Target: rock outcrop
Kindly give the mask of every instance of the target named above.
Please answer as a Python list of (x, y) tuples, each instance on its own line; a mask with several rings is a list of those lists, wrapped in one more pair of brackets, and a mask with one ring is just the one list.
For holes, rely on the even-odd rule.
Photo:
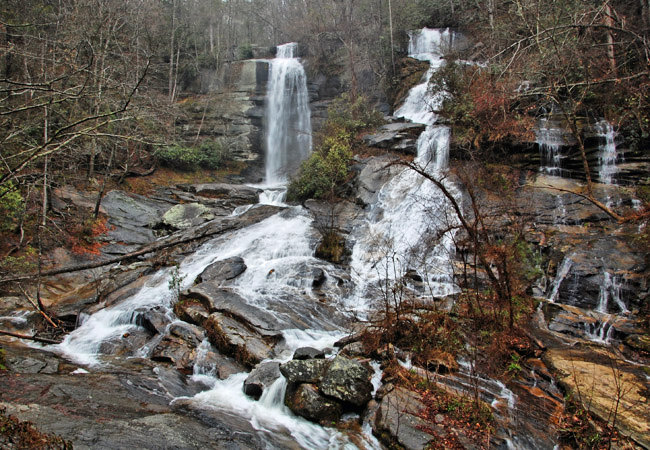
[(280, 365), (280, 371), (287, 380), (288, 385), (285, 396), (285, 404), (295, 413), (310, 420), (324, 424), (330, 424), (337, 421), (344, 411), (361, 411), (370, 400), (373, 387), (371, 381), (372, 371), (359, 361), (340, 356), (333, 359), (296, 359)]

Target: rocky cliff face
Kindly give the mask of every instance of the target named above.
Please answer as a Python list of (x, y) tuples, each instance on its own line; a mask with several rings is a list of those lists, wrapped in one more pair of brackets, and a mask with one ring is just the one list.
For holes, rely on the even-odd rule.
[[(269, 65), (269, 59), (252, 59), (227, 63), (219, 73), (211, 72), (201, 74), (193, 85), (193, 93), (180, 101), (181, 116), (176, 120), (176, 129), (181, 139), (188, 145), (193, 145), (203, 140), (215, 140), (220, 142), (229, 150), (231, 157), (236, 161), (244, 164), (242, 174), (247, 181), (258, 182), (264, 179), (264, 121)], [(326, 75), (316, 69), (310, 70), (309, 61), (305, 59), (308, 75), (308, 85), (313, 131), (318, 131), (327, 117), (327, 109), (331, 100), (343, 92), (343, 83), (338, 75)], [(259, 53), (261, 57), (272, 58), (272, 52)]]
[(181, 101), (182, 116), (177, 119), (176, 127), (181, 138), (189, 144), (202, 140), (219, 140), (229, 151), (232, 159), (245, 163), (248, 177), (256, 181), (262, 176), (263, 166), (263, 127), (264, 105), (269, 67), (268, 60), (246, 60), (233, 62), (225, 66), (221, 72), (215, 75), (205, 94), (187, 98)]

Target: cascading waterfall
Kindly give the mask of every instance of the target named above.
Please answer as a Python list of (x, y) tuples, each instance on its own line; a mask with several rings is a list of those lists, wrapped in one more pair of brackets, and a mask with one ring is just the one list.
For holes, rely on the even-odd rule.
[(561, 165), (562, 158), (561, 151), (562, 146), (566, 144), (565, 137), (566, 132), (553, 121), (543, 117), (540, 121), (536, 131), (536, 140), (540, 150), (540, 170), (550, 175), (561, 176), (562, 172)]
[(558, 269), (554, 280), (551, 287), (551, 291), (548, 297), (549, 302), (554, 302), (557, 300), (560, 288), (562, 283), (568, 275), (570, 271), (573, 264), (573, 254), (565, 257)]
[[(430, 295), (437, 297), (448, 295), (456, 291), (450, 264), (454, 237), (447, 232), (427, 248), (426, 241), (439, 231), (446, 228), (452, 220), (447, 200), (435, 185), (411, 170), (404, 170), (384, 185), (380, 190), (377, 203), (372, 207), (367, 221), (354, 233), (356, 242), (353, 250), (351, 266), (356, 291), (349, 304), (350, 308), (363, 315), (368, 309), (367, 299), (380, 292), (387, 291), (393, 281), (402, 277), (407, 271), (415, 270), (424, 280)], [(433, 112), (440, 107), (445, 93), (429, 93), (428, 86), (431, 75), (444, 64), (442, 57), (453, 45), (454, 33), (449, 30), (425, 29), (410, 34), (409, 56), (431, 63), (422, 83), (411, 89), (403, 105), (395, 112), (395, 116), (428, 126), (418, 139), (418, 154), (415, 162), (434, 176), (440, 175), (447, 169), (450, 133), (449, 127), (436, 125), (437, 115)], [(456, 188), (450, 184), (449, 189), (454, 193)]]
[(266, 184), (271, 185), (284, 183), (300, 162), (308, 156), (312, 148), (311, 123), (310, 112), (305, 70), (300, 61), (295, 56), (297, 43), (288, 43), (277, 47), (276, 57), (269, 64), (269, 75), (267, 88), (266, 109), (267, 128), (266, 133)]
[(608, 184), (614, 184), (614, 178), (618, 171), (616, 164), (618, 156), (615, 140), (616, 133), (611, 124), (607, 120), (602, 120), (596, 124), (595, 129), (600, 139), (604, 141), (604, 143), (599, 145), (599, 167), (598, 172), (601, 183)]
[(609, 303), (612, 299), (621, 313), (624, 314), (629, 312), (625, 304), (621, 298), (621, 283), (617, 277), (606, 271), (603, 271), (603, 278), (600, 289), (599, 302), (596, 311), (602, 313), (608, 313), (610, 307)]

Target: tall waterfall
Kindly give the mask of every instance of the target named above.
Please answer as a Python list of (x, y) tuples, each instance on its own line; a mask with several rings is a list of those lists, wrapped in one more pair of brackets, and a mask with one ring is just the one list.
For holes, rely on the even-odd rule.
[(305, 70), (301, 63), (295, 56), (297, 43), (288, 43), (277, 47), (276, 58), (270, 61), (266, 103), (267, 128), (266, 133), (266, 184), (277, 184), (285, 182), (287, 178), (297, 167), (299, 163), (309, 155), (312, 145), (310, 112)]
[[(407, 169), (391, 179), (380, 190), (377, 203), (373, 205), (366, 222), (355, 231), (356, 244), (353, 250), (351, 266), (356, 291), (349, 307), (363, 313), (369, 308), (368, 302), (371, 297), (377, 298), (377, 291), (386, 292), (390, 285), (408, 273), (416, 272), (426, 285), (427, 295), (444, 296), (456, 291), (450, 264), (450, 256), (453, 251), (452, 237), (449, 232), (438, 237), (438, 230), (447, 229), (453, 217), (447, 201), (438, 188), (419, 174)], [(442, 55), (450, 49), (455, 36), (450, 30), (426, 29), (411, 33), (409, 48), (410, 56), (431, 63), (430, 67), (420, 84), (411, 89), (403, 105), (395, 112), (395, 116), (428, 125), (418, 139), (418, 154), (415, 162), (435, 176), (442, 175), (448, 164), (450, 131), (448, 127), (437, 125), (434, 110), (438, 109), (444, 97), (445, 93), (431, 93), (427, 87), (434, 72), (444, 64)], [(451, 192), (456, 192), (456, 188), (450, 182), (448, 187)]]

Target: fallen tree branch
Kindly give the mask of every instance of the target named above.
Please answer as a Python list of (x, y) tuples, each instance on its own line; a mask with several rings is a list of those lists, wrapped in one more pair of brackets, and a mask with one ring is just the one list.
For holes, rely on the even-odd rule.
[[(66, 273), (70, 273), (85, 270), (98, 268), (122, 262), (123, 261), (167, 248), (187, 243), (217, 234), (233, 230), (237, 226), (231, 225), (224, 228), (210, 232), (176, 240), (159, 241), (149, 245), (139, 250), (115, 257), (99, 261), (94, 261), (56, 269), (47, 270), (40, 273), (42, 277), (52, 276)], [(8, 277), (0, 279), (0, 284), (11, 282), (22, 281), (34, 278), (38, 275), (34, 273), (24, 275)]]
[(50, 344), (59, 344), (62, 342), (45, 338), (41, 338), (36, 336), (24, 335), (17, 333), (1, 330), (0, 331), (0, 335), (4, 335), (14, 337), (21, 339), (25, 339), (43, 343)]
[(601, 202), (596, 199), (592, 196), (585, 194), (580, 193), (573, 190), (555, 187), (548, 185), (543, 186), (549, 189), (571, 194), (575, 195), (588, 201), (608, 215), (615, 220), (621, 223), (627, 221), (625, 217), (621, 216), (613, 211)]
[(40, 308), (36, 301), (33, 300), (21, 285), (19, 285), (20, 290), (28, 301), (33, 307), (36, 311), (40, 313), (45, 319), (48, 322), (55, 328), (59, 328), (59, 326), (51, 319), (47, 313)]

